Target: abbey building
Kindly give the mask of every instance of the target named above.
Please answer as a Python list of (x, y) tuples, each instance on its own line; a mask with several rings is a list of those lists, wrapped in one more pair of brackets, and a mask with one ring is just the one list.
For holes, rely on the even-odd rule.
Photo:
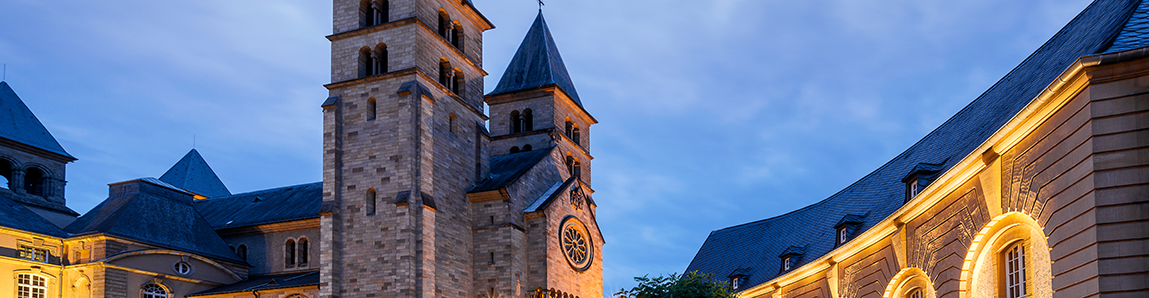
[(1134, 0), (1097, 0), (1008, 74), (962, 110), (891, 161), (821, 202), (775, 217), (716, 230), (709, 235), (686, 270), (710, 274), (729, 283), (740, 297), (883, 297), (887, 298), (978, 297), (1149, 297), (1149, 101), (1149, 2)]
[(320, 182), (233, 194), (194, 148), (158, 178), (141, 178), (109, 184), (109, 198), (83, 215), (67, 207), (64, 193), (66, 164), (78, 159), (65, 151), (5, 81), (0, 84), (0, 175), (8, 181), (0, 189), (0, 282), (0, 296), (26, 298), (63, 297), (263, 297), (286, 298), (337, 297), (602, 297), (602, 236), (597, 224), (591, 177), (590, 127), (598, 122), (583, 106), (540, 11), (494, 91), (483, 95), (482, 35), (494, 26), (467, 0), (334, 0), (333, 34), (326, 37), (332, 44), (330, 97), (316, 101), (316, 110), (323, 113), (323, 178)]

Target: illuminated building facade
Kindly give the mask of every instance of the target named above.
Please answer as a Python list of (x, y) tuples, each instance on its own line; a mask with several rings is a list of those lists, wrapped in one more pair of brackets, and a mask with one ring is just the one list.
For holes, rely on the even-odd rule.
[(0, 193), (0, 282), (0, 296), (24, 298), (67, 297), (217, 298), (248, 297), (301, 298), (324, 297), (525, 297), (529, 296), (602, 297), (602, 236), (597, 224), (591, 182), (590, 127), (598, 122), (581, 104), (541, 10), (494, 91), (483, 95), (482, 33), (494, 27), (468, 0), (334, 0), (333, 34), (327, 36), (332, 46), (330, 95), (321, 105), (323, 116), (323, 181), (236, 194), (231, 193), (196, 149), (188, 153), (159, 178), (143, 178), (110, 184), (108, 199), (82, 216), (65, 206), (64, 165), (77, 159), (66, 153), (6, 82), (0, 82), (0, 175), (9, 181)]
[(776, 217), (713, 231), (687, 268), (730, 281), (740, 297), (1149, 297), (1149, 154), (1149, 33), (1149, 3), (1133, 0), (1098, 0), (1086, 8), (1071, 22), (990, 89), (913, 146), (878, 169), (822, 202)]

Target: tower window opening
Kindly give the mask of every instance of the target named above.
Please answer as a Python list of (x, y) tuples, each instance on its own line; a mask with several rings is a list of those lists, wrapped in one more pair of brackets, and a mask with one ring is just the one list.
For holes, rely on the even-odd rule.
[(288, 239), (285, 244), (284, 250), (285, 254), (284, 257), (285, 263), (285, 267), (290, 268), (295, 267), (296, 247), (296, 242), (292, 239)]
[(572, 177), (577, 177), (581, 176), (581, 164), (578, 159), (572, 156), (568, 155), (566, 159), (566, 165), (568, 170), (568, 174)]
[(388, 71), (388, 53), (387, 46), (381, 43), (376, 46), (374, 51), (372, 54), (372, 60), (371, 75), (377, 75), (389, 72)]
[(242, 244), (240, 244), (236, 249), (236, 254), (243, 260), (247, 260), (247, 249), (246, 245)]
[(454, 79), (451, 86), (450, 90), (457, 95), (461, 96), (464, 90), (465, 85), (464, 84), (465, 82), (464, 75), (461, 70), (456, 69), (454, 72)]
[(580, 130), (576, 123), (571, 136), (571, 139), (576, 145), (580, 145)]
[(454, 84), (455, 82), (455, 71), (449, 62), (445, 61), (441, 61), (439, 69), (439, 83), (448, 90), (455, 90)]
[(367, 47), (360, 48), (358, 62), (359, 60), (359, 69), (358, 78), (364, 78), (373, 75), (373, 63), (372, 53), (371, 49)]
[(376, 190), (373, 188), (369, 188), (365, 195), (365, 209), (367, 215), (374, 215), (376, 212)]
[(515, 133), (522, 132), (522, 125), (521, 116), (519, 111), (516, 110), (511, 112), (510, 121), (510, 133)]
[(24, 187), (26, 192), (33, 195), (44, 196), (46, 192), (45, 189), (46, 176), (44, 172), (38, 168), (33, 167), (26, 170), (24, 178)]
[(573, 131), (574, 124), (570, 120), (566, 120), (565, 126), (564, 135), (571, 139)]
[(531, 145), (529, 144), (527, 144), (522, 147), (522, 151), (531, 151), (533, 149)]
[(360, 2), (360, 28), (364, 28), (383, 24), (389, 22), (389, 4), (387, 0), (379, 1), (372, 1), (364, 0)]
[(366, 110), (366, 120), (375, 120), (377, 117), (377, 103), (376, 98), (372, 97), (368, 99)]
[(510, 153), (519, 153), (521, 151), (519, 147), (517, 146), (512, 146), (510, 149)]
[(463, 50), (464, 42), (464, 31), (462, 27), (459, 23), (455, 23), (453, 27), (453, 32), (451, 40), (451, 44), (456, 48), (461, 51)]
[(449, 119), (448, 128), (450, 133), (454, 134), (456, 133), (456, 129), (457, 115), (453, 113), (449, 114)]
[(451, 40), (454, 35), (454, 27), (449, 17), (445, 11), (440, 10), (439, 14), (438, 23), (438, 31), (439, 35), (450, 43), (452, 43)]
[(12, 173), (14, 168), (13, 164), (9, 161), (4, 159), (0, 159), (0, 181), (0, 188), (15, 189), (12, 183)]
[(523, 110), (522, 119), (523, 124), (522, 125), (523, 131), (532, 131), (533, 129), (533, 114), (531, 109), (528, 108)]

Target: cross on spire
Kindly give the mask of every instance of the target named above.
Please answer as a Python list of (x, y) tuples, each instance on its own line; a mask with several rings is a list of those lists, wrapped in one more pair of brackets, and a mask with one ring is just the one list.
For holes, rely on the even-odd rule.
[(541, 10), (544, 5), (545, 7), (545, 3), (541, 0), (538, 0), (538, 2), (540, 10)]

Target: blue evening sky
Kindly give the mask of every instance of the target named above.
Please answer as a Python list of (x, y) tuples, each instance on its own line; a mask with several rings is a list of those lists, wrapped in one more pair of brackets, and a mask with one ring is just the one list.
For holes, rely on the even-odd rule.
[[(634, 284), (632, 277), (683, 271), (710, 231), (781, 214), (817, 202), (862, 177), (902, 151), (982, 93), (1090, 3), (1084, 0), (1007, 1), (827, 0), (787, 1), (743, 0), (686, 1), (682, 0), (549, 0), (543, 10), (584, 105), (601, 123), (591, 128), (595, 195), (599, 223), (606, 240), (603, 255), (605, 294)], [(233, 193), (318, 181), (321, 177), (321, 103), (326, 96), (330, 62), (331, 2), (314, 0), (84, 1), (6, 0), (0, 7), (0, 62), (7, 64), (7, 81), (70, 154), (80, 159), (68, 166), (67, 205), (83, 214), (107, 196), (107, 183), (160, 175), (195, 145)], [(478, 8), (498, 27), (483, 36), (487, 91), (493, 89), (538, 10), (535, 0), (474, 0)]]

